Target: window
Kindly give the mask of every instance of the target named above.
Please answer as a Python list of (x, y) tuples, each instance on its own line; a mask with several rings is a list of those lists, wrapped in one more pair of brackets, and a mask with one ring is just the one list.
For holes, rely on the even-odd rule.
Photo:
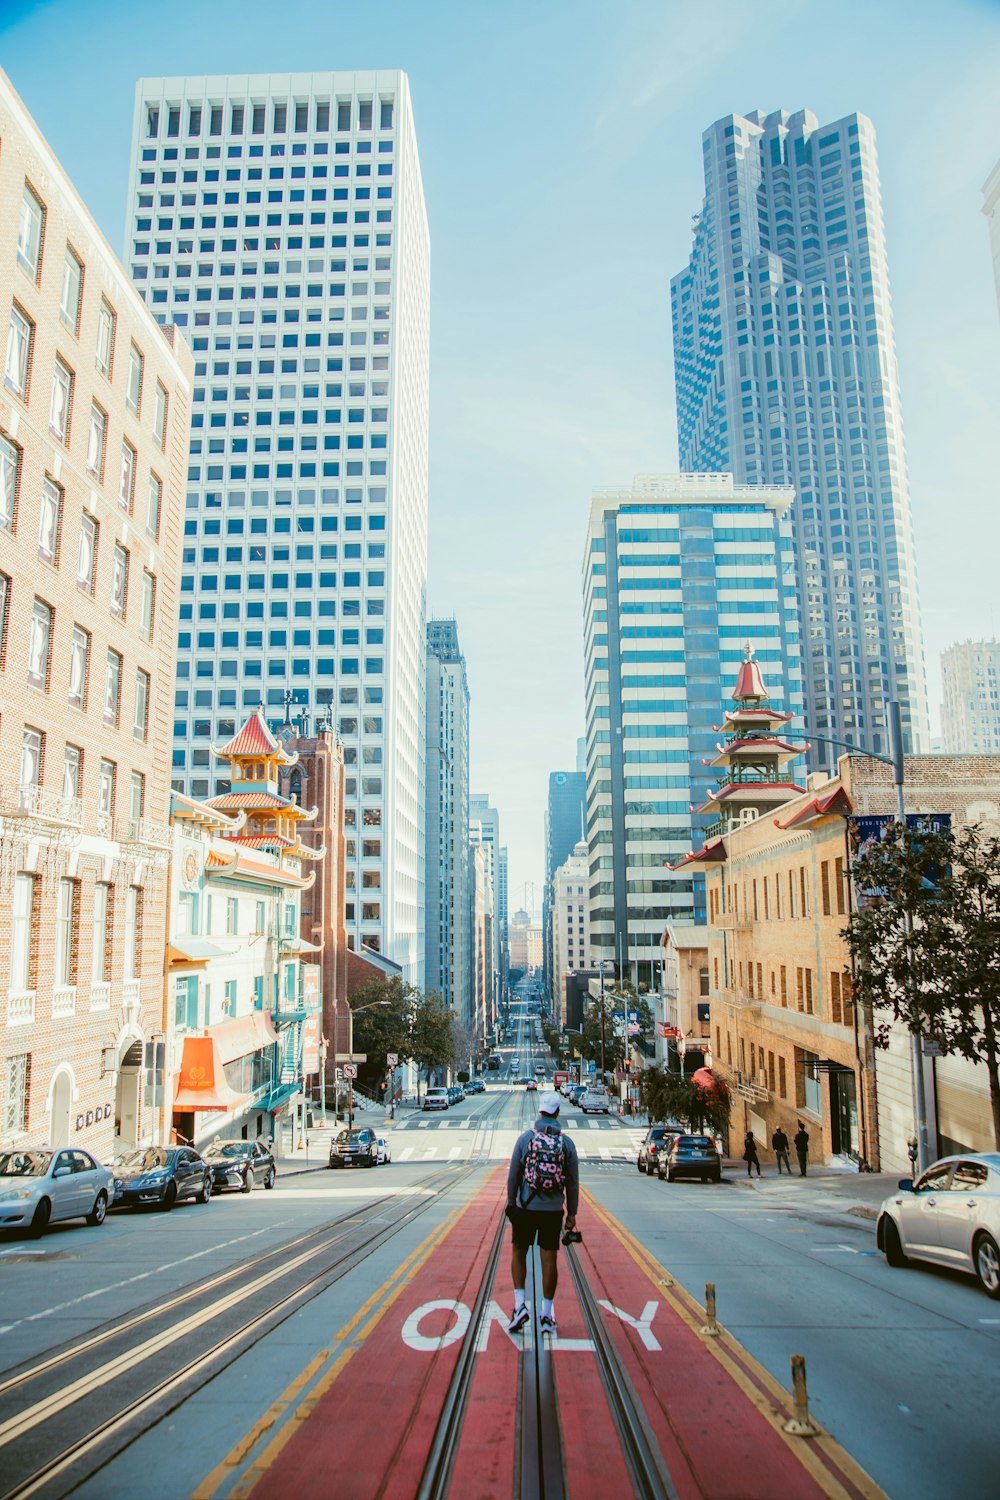
[(77, 945), (79, 925), (78, 914), (79, 886), (76, 880), (60, 879), (58, 883), (53, 982), (56, 987), (76, 984), (77, 975)]
[(37, 802), (37, 794), (41, 781), (44, 757), (44, 734), (39, 730), (26, 725), (22, 732), (22, 742), (19, 769), (19, 805), (26, 810), (33, 810)]
[(117, 728), (119, 721), (122, 666), (122, 657), (116, 652), (111, 650), (107, 652), (103, 717), (105, 724)]
[(143, 893), (141, 888), (131, 885), (127, 889), (126, 900), (124, 942), (124, 974), (127, 979), (139, 976), (142, 946), (141, 941), (143, 909)]
[(109, 980), (111, 969), (111, 941), (113, 929), (112, 887), (109, 883), (97, 882), (94, 888), (94, 898), (91, 953), (91, 984), (99, 984)]
[(95, 366), (110, 381), (113, 367), (116, 315), (107, 303), (102, 299), (98, 317)]
[(234, 897), (228, 897), (226, 903), (226, 934), (235, 936), (238, 932), (238, 900)]
[(77, 578), (77, 587), (86, 594), (93, 596), (95, 578), (98, 535), (98, 523), (94, 517), (84, 511), (81, 522), (78, 551)]
[(33, 604), (29, 633), (28, 666), (27, 679), (32, 686), (45, 690), (48, 686), (52, 617), (52, 609), (43, 601), (36, 598)]
[(26, 1133), (28, 1128), (28, 1109), (30, 1078), (30, 1054), (20, 1054), (8, 1058), (6, 1065), (6, 1090), (2, 1120), (4, 1139), (9, 1142), (12, 1136)]
[(130, 791), (129, 814), (130, 820), (134, 823), (139, 821), (144, 816), (145, 778), (143, 774), (138, 772), (132, 772), (130, 780)]
[(73, 383), (73, 373), (58, 357), (55, 362), (51, 395), (49, 421), (49, 429), (58, 440), (64, 444), (68, 441)]
[(103, 478), (107, 427), (107, 415), (95, 402), (91, 407), (86, 462), (87, 471), (99, 484)]
[(57, 562), (61, 528), (62, 490), (51, 480), (47, 477), (43, 480), (39, 522), (38, 545), (38, 555), (47, 562), (53, 564)]
[(71, 249), (67, 246), (64, 263), (60, 305), (60, 317), (63, 323), (75, 336), (78, 332), (83, 272), (81, 263)]
[(74, 625), (71, 641), (68, 700), (71, 706), (82, 710), (86, 709), (90, 644), (90, 634), (78, 625)]
[(11, 580), (6, 574), (0, 573), (0, 670), (5, 666), (9, 621), (9, 615), (11, 595)]
[(26, 183), (22, 195), (17, 244), (17, 262), (33, 281), (37, 282), (40, 270), (43, 242), (45, 212), (41, 203)]
[(13, 533), (15, 525), (20, 461), (20, 450), (0, 435), (0, 529)]
[(118, 499), (120, 506), (131, 514), (133, 502), (136, 461), (136, 453), (127, 440), (123, 440), (121, 454)]
[(82, 752), (80, 748), (67, 743), (64, 749), (63, 779), (62, 794), (65, 799), (72, 800), (77, 800), (81, 797), (82, 779)]
[(9, 986), (11, 993), (24, 992), (33, 988), (35, 961), (35, 931), (36, 923), (35, 876), (19, 871), (15, 876), (11, 920), (11, 944)]
[(24, 399), (27, 393), (33, 332), (33, 325), (16, 306), (11, 308), (5, 366), (5, 384), (15, 394)]
[(148, 673), (140, 669), (136, 673), (133, 726), (133, 734), (134, 738), (144, 741), (147, 739), (150, 684), (150, 677)]
[(139, 630), (144, 639), (148, 640), (152, 639), (155, 602), (156, 581), (155, 576), (143, 569), (140, 602), (140, 609)]
[(105, 837), (111, 837), (114, 811), (116, 780), (116, 764), (103, 758), (99, 765), (98, 788), (98, 832)]
[(154, 540), (158, 540), (160, 523), (162, 500), (162, 482), (151, 472), (149, 479), (146, 527), (147, 535)]
[(111, 611), (115, 617), (124, 620), (126, 615), (129, 562), (129, 552), (120, 545), (116, 544), (114, 549), (112, 578)]
[(129, 361), (126, 395), (126, 405), (137, 417), (140, 412), (144, 361), (143, 356), (135, 344), (130, 344)]
[(153, 431), (155, 440), (161, 450), (165, 448), (168, 401), (168, 394), (163, 385), (158, 381), (155, 388)]

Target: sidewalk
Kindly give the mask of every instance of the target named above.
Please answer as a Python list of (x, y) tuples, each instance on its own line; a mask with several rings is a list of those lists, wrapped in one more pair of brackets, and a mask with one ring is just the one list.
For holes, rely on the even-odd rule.
[(899, 1174), (863, 1173), (825, 1165), (810, 1167), (806, 1178), (800, 1177), (795, 1166), (791, 1178), (784, 1173), (779, 1177), (773, 1164), (763, 1163), (764, 1175), (748, 1179), (745, 1164), (741, 1159), (725, 1159), (724, 1170), (730, 1183), (738, 1188), (751, 1191), (769, 1205), (784, 1208), (797, 1206), (843, 1213), (874, 1220), (880, 1203), (896, 1188)]

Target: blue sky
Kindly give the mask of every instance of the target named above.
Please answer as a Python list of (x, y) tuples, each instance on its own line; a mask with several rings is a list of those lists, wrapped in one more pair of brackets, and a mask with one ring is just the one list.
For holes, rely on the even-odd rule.
[(548, 770), (571, 767), (583, 727), (580, 568), (591, 489), (677, 465), (668, 297), (670, 275), (684, 262), (701, 193), (701, 131), (730, 110), (811, 108), (823, 121), (860, 109), (874, 120), (878, 137), (931, 701), (938, 704), (938, 652), (952, 641), (1000, 630), (996, 583), (1000, 538), (1000, 328), (979, 189), (1000, 153), (1000, 5), (981, 0), (774, 0), (765, 8), (725, 0), (699, 5), (668, 0), (379, 0), (35, 0), (0, 0), (0, 60), (114, 246), (121, 250), (134, 81), (142, 74), (401, 67), (410, 73), (433, 245), (430, 609), (456, 615), (472, 681), (474, 786), (493, 793), (511, 849), (511, 908), (542, 875), (542, 819)]

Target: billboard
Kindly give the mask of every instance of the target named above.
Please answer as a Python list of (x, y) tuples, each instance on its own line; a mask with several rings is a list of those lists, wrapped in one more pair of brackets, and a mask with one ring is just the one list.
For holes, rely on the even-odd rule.
[[(848, 819), (849, 837), (852, 863), (871, 853), (883, 843), (898, 820), (893, 814), (883, 815), (863, 815), (853, 816)], [(906, 826), (909, 831), (929, 831), (935, 833), (947, 833), (951, 826), (951, 815), (947, 813), (920, 813), (906, 815)], [(859, 910), (868, 901), (887, 897), (888, 891), (883, 887), (856, 888), (857, 903)]]
[(303, 1022), (302, 1038), (303, 1042), (303, 1076), (317, 1074), (320, 1070), (320, 1018), (318, 1014), (307, 1016)]
[(305, 1010), (318, 1013), (321, 1007), (320, 994), (320, 966), (316, 964), (310, 964), (300, 963), (302, 1003)]

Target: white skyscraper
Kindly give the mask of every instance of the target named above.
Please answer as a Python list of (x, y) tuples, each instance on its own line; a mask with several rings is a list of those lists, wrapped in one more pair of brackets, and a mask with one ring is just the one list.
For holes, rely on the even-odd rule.
[(993, 640), (969, 641), (952, 645), (941, 653), (943, 702), (941, 712), (941, 753), (979, 755), (1000, 753), (1000, 642)]
[(225, 742), (247, 710), (260, 704), (275, 728), (292, 712), (334, 723), (346, 750), (348, 940), (385, 951), (415, 983), (423, 982), (423, 836), (429, 309), (429, 237), (407, 77), (392, 71), (143, 79), (137, 85), (126, 256), (137, 286), (159, 321), (178, 324), (190, 340), (196, 361), (193, 424), (186, 504), (174, 750), (174, 786), (195, 796), (218, 794), (229, 785), (210, 780), (211, 744)]

